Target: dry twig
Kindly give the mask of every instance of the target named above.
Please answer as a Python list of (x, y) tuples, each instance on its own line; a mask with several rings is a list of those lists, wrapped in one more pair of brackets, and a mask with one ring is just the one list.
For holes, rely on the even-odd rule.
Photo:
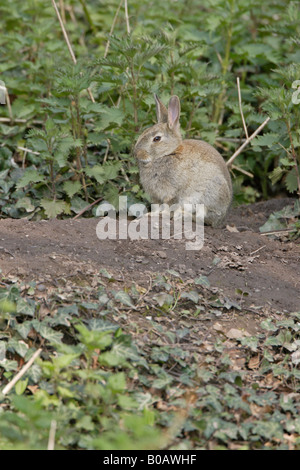
[(228, 167), (229, 166), (233, 164), (232, 163), (235, 159), (243, 150), (249, 143), (252, 139), (253, 140), (256, 135), (260, 133), (260, 132), (270, 120), (270, 117), (268, 117), (251, 136), (247, 138), (243, 144), (237, 150), (226, 163)]
[[(65, 28), (60, 14), (56, 4), (55, 0), (51, 0), (54, 8), (62, 30), (67, 46), (73, 62), (76, 66), (77, 62), (77, 60), (74, 53), (70, 42)], [(95, 100), (89, 87), (87, 90), (91, 100), (94, 104)]]
[(119, 12), (124, 0), (121, 0), (114, 17), (110, 31), (108, 40), (106, 46), (104, 56), (105, 59), (107, 56), (110, 44), (110, 37), (112, 36), (116, 22)]
[(124, 0), (125, 16), (126, 21), (127, 33), (129, 35), (131, 31), (130, 29), (129, 18), (128, 11), (128, 7), (127, 0)]
[(57, 424), (56, 420), (52, 420), (50, 426), (50, 428), (48, 442), (47, 450), (54, 450), (55, 444), (55, 436)]
[(256, 131), (252, 133), (250, 137), (249, 137), (245, 121), (243, 114), (242, 108), (241, 93), (240, 89), (239, 78), (237, 78), (238, 94), (239, 106), (242, 120), (245, 133), (246, 137), (245, 141), (243, 143), (236, 151), (226, 163), (227, 166), (230, 167), (235, 159), (251, 141), (265, 126), (269, 121), (271, 117), (269, 117), (260, 125)]
[(40, 354), (41, 354), (42, 350), (40, 347), (33, 355), (30, 359), (15, 376), (4, 388), (2, 392), (3, 395), (6, 395), (27, 371), (31, 366)]
[(85, 212), (88, 210), (97, 203), (101, 201), (104, 198), (102, 197), (98, 198), (100, 199), (95, 200), (95, 201), (84, 208), (75, 216), (74, 216), (72, 220), (74, 220), (78, 218)]

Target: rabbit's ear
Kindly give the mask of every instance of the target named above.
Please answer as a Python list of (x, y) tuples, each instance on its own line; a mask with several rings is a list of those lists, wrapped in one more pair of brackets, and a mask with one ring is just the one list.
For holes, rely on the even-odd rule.
[(173, 128), (179, 127), (180, 107), (180, 102), (179, 97), (175, 95), (170, 98), (168, 109), (168, 124), (171, 130)]
[(167, 123), (168, 121), (168, 111), (164, 105), (156, 94), (154, 94), (155, 99), (156, 103), (156, 108), (157, 122), (160, 123), (162, 122)]

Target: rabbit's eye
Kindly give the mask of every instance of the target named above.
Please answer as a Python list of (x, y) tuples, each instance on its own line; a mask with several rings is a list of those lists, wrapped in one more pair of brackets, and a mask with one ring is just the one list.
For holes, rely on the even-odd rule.
[(161, 140), (161, 136), (155, 136), (153, 139), (154, 142), (159, 142)]

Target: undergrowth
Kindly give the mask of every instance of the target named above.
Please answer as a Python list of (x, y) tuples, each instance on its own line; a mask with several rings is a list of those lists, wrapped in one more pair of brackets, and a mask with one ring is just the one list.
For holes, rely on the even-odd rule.
[[(260, 332), (253, 336), (246, 331), (226, 330), (226, 315), (244, 314), (235, 303), (216, 295), (205, 276), (186, 284), (176, 272), (153, 278), (152, 288), (147, 290), (136, 284), (125, 287), (110, 274), (104, 271), (88, 279), (61, 280), (59, 286), (41, 293), (37, 283), (16, 283), (14, 279), (2, 279), (1, 300), (1, 332), (0, 347), (1, 385), (7, 383), (38, 348), (42, 348), (41, 355), (6, 395), (2, 395), (0, 411), (0, 449), (47, 449), (51, 425), (55, 427), (55, 449), (176, 449), (300, 449), (299, 397), (300, 389), (299, 360), (299, 313), (290, 314), (289, 318), (261, 310), (254, 315), (259, 315)], [(207, 335), (204, 326), (209, 317), (214, 322), (212, 334)]]

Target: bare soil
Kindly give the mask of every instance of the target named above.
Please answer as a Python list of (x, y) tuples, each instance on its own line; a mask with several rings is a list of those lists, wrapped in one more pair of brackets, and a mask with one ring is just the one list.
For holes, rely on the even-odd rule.
[[(281, 209), (290, 202), (286, 199), (276, 199), (231, 209), (226, 222), (228, 227), (220, 229), (205, 227), (205, 240), (203, 248), (198, 251), (187, 251), (185, 247), (186, 240), (99, 240), (96, 235), (97, 218), (86, 218), (43, 221), (29, 221), (25, 219), (0, 219), (0, 267), (5, 278), (16, 278), (27, 282), (32, 280), (45, 286), (55, 286), (60, 278), (71, 279), (75, 276), (87, 277), (98, 274), (100, 269), (106, 269), (127, 285), (133, 282), (147, 288), (154, 273), (164, 273), (170, 270), (177, 271), (183, 280), (194, 279), (204, 274), (210, 280), (210, 289), (217, 291), (224, 297), (244, 308), (254, 317), (257, 311), (281, 313), (300, 311), (300, 244), (283, 237), (276, 239), (260, 234), (259, 228), (273, 211)], [(246, 327), (251, 330), (251, 324)]]

